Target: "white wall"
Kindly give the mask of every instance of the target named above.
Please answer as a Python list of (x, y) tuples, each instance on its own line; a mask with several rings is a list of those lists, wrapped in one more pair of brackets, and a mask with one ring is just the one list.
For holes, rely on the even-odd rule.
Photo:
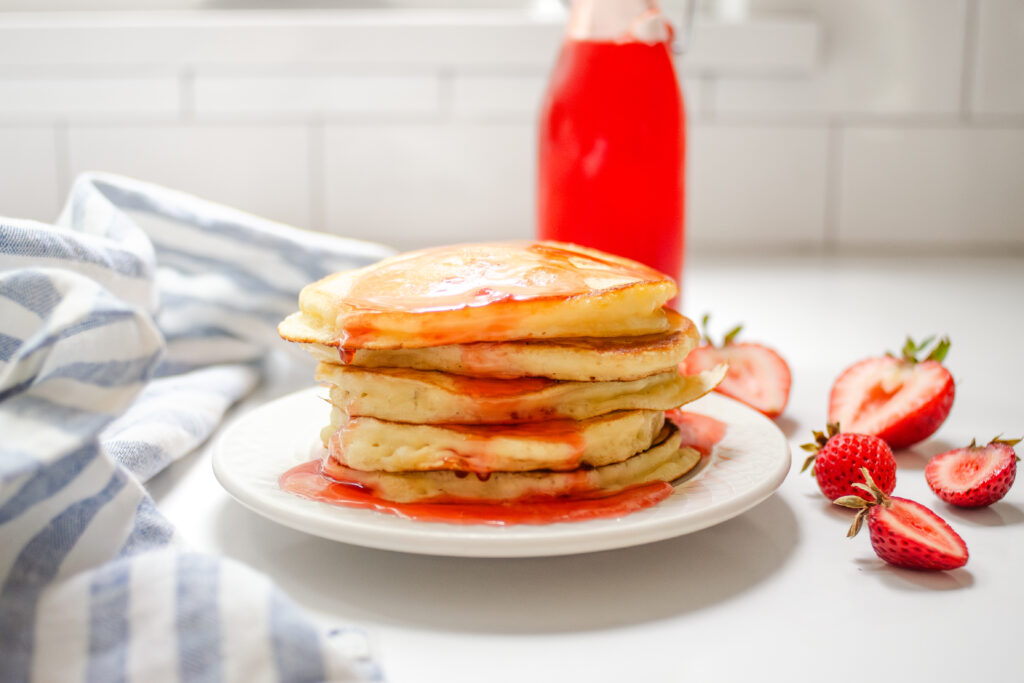
[[(389, 242), (403, 248), (448, 241), (531, 236), (533, 223), (534, 117), (561, 32), (558, 25), (516, 16), (514, 31), (475, 24), (456, 11), (437, 21), (389, 22), (369, 14), (341, 33), (299, 21), (292, 26), (278, 14), (232, 29), (235, 13), (214, 14), (214, 26), (169, 14), (165, 30), (148, 18), (145, 31), (121, 14), (108, 26), (45, 15), (0, 15), (0, 214), (51, 220), (76, 173), (89, 169), (122, 173), (170, 185), (296, 225)], [(700, 25), (693, 54), (681, 61), (690, 112), (689, 233), (693, 249), (858, 250), (873, 248), (1024, 252), (1024, 1), (1007, 0), (760, 0), (754, 8), (803, 12), (795, 27), (760, 21), (738, 31), (712, 24)]]

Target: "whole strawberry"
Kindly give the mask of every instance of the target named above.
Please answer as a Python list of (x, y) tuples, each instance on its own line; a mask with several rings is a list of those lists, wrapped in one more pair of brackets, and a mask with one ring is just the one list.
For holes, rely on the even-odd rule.
[(875, 484), (866, 468), (861, 472), (865, 482), (856, 486), (871, 494), (873, 499), (869, 501), (859, 496), (846, 496), (833, 501), (839, 505), (859, 510), (848, 532), (848, 537), (856, 536), (866, 518), (874, 552), (883, 560), (896, 566), (922, 570), (946, 570), (965, 566), (969, 556), (965, 542), (944, 520), (927, 508), (909, 499), (890, 497)]
[(1014, 483), (1018, 458), (1013, 447), (1022, 439), (1002, 439), (997, 437), (986, 445), (978, 446), (973, 439), (969, 446), (942, 453), (932, 457), (925, 469), (926, 481), (936, 495), (948, 503), (962, 507), (980, 507), (989, 505), (1003, 498)]
[(709, 316), (705, 315), (702, 320), (704, 330), (702, 345), (690, 352), (680, 365), (684, 374), (695, 374), (724, 363), (730, 367), (725, 378), (714, 390), (744, 403), (770, 418), (778, 417), (783, 411), (788, 401), (791, 384), (791, 371), (785, 360), (774, 350), (762, 344), (749, 342), (737, 343), (736, 338), (743, 326), (738, 326), (726, 334), (721, 345), (715, 346), (707, 332)]
[(919, 442), (934, 433), (946, 419), (954, 402), (955, 388), (952, 376), (942, 364), (951, 343), (945, 338), (939, 341), (922, 361), (917, 358), (932, 343), (931, 337), (918, 345), (908, 338), (899, 358), (891, 354), (861, 361), (847, 368), (836, 380), (831, 390), (829, 406), (829, 422), (840, 422), (846, 431), (877, 436), (883, 439), (894, 449), (905, 448)]
[(896, 462), (891, 449), (884, 441), (874, 436), (849, 433), (839, 433), (840, 427), (835, 423), (828, 423), (826, 434), (818, 431), (813, 432), (815, 441), (801, 447), (811, 453), (801, 468), (801, 473), (813, 464), (812, 472), (823, 495), (831, 501), (843, 496), (860, 495), (856, 485), (862, 481), (861, 468), (866, 468), (879, 483), (879, 487), (887, 494), (894, 490), (896, 479)]

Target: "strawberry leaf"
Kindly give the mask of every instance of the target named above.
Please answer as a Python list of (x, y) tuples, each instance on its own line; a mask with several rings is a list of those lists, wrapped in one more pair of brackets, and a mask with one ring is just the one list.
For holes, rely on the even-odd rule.
[(908, 336), (901, 351), (901, 355), (904, 360), (916, 361), (916, 355), (918, 348), (912, 339)]
[[(802, 473), (807, 470), (815, 462), (817, 455), (816, 453), (806, 458), (800, 470), (801, 474)], [(813, 475), (813, 471), (812, 469), (812, 477)]]
[(936, 361), (940, 363), (943, 362), (949, 350), (951, 343), (948, 337), (943, 337), (929, 354), (926, 358), (926, 360)]
[[(710, 313), (705, 313), (701, 319), (701, 326), (702, 338), (710, 346), (717, 347), (713, 340), (709, 329)], [(728, 332), (727, 332), (722, 341), (721, 346), (726, 346), (732, 343), (742, 330), (743, 326), (741, 324), (736, 326)]]
[[(904, 361), (914, 364), (923, 361), (917, 357), (921, 353), (932, 344), (935, 339), (935, 335), (931, 335), (919, 343), (915, 343), (912, 338), (908, 336), (904, 345), (901, 351), (901, 356)], [(930, 361), (942, 362), (945, 358), (949, 350), (951, 343), (948, 337), (944, 337), (939, 340), (934, 349), (933, 348), (923, 360)], [(893, 357), (895, 355), (887, 351), (887, 356)]]
[(742, 329), (743, 325), (738, 325), (735, 327), (726, 334), (723, 340), (723, 346), (731, 344), (738, 335)]
[(880, 504), (889, 508), (890, 502), (888, 497), (885, 493), (875, 482), (871, 476), (869, 470), (865, 467), (860, 467), (860, 471), (866, 483), (857, 482), (852, 484), (852, 487), (858, 488), (871, 494), (874, 500), (871, 505)]
[(859, 510), (858, 511), (847, 533), (847, 537), (851, 538), (857, 535), (862, 527), (863, 521), (869, 508), (866, 507)]

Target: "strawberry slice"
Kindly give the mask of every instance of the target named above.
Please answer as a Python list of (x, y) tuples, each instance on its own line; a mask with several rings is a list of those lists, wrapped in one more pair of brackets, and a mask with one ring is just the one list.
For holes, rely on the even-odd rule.
[[(703, 345), (693, 350), (679, 366), (685, 374), (696, 374), (725, 362), (729, 365), (728, 375), (714, 390), (751, 406), (771, 418), (781, 415), (788, 401), (791, 382), (791, 373), (788, 364), (776, 351), (760, 343), (736, 343), (735, 338), (743, 327), (737, 326), (727, 334), (720, 346), (715, 346), (705, 332)], [(705, 315), (703, 319), (705, 331), (709, 316)]]
[(923, 505), (908, 499), (888, 496), (875, 485), (866, 467), (862, 471), (866, 484), (855, 484), (872, 495), (873, 500), (868, 501), (859, 496), (844, 496), (833, 503), (846, 507), (859, 509), (847, 535), (851, 538), (858, 533), (864, 520), (867, 520), (872, 546), (876, 554), (885, 561), (896, 566), (924, 570), (947, 570), (964, 566), (969, 558), (967, 546), (961, 537), (940, 517)]
[(939, 454), (931, 458), (925, 469), (925, 477), (929, 486), (937, 496), (948, 503), (962, 507), (980, 507), (989, 505), (1003, 498), (1011, 487), (1015, 479), (1018, 458), (1013, 448), (1022, 439), (1001, 439), (997, 437), (988, 444), (979, 447), (973, 440), (969, 446)]
[(846, 369), (835, 382), (831, 390), (828, 422), (839, 422), (843, 431), (874, 435), (886, 441), (894, 449), (904, 448), (919, 442), (934, 433), (946, 419), (954, 402), (955, 388), (952, 376), (942, 363), (949, 348), (949, 339), (942, 339), (923, 361), (916, 356), (927, 348), (932, 338), (916, 345), (909, 337), (900, 358), (891, 355), (863, 360)]

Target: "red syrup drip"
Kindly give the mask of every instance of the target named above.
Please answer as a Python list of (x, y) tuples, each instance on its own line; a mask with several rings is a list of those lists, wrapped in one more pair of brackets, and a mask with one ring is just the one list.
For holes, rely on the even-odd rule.
[[(661, 282), (666, 276), (648, 266), (604, 257), (600, 254), (580, 252), (570, 246), (521, 241), (461, 245), (457, 251), (449, 247), (427, 248), (393, 257), (359, 273), (345, 294), (345, 303), (354, 309), (372, 313), (387, 312), (442, 312), (525, 301), (564, 299), (591, 293), (595, 282), (603, 282), (609, 279), (639, 282)], [(642, 182), (649, 183), (658, 179), (645, 178)]]
[(714, 446), (724, 438), (728, 426), (721, 421), (708, 416), (677, 409), (666, 411), (666, 417), (680, 429), (682, 445), (692, 447), (701, 453), (702, 457), (708, 457)]
[(516, 524), (545, 524), (620, 517), (657, 504), (672, 494), (673, 487), (667, 482), (653, 482), (629, 488), (610, 495), (562, 497), (539, 497), (492, 503), (482, 503), (457, 499), (430, 502), (400, 503), (381, 499), (366, 487), (353, 483), (333, 480), (323, 474), (321, 461), (315, 460), (297, 466), (284, 473), (279, 480), (280, 489), (304, 498), (340, 506), (373, 510), (417, 521), (502, 526)]

